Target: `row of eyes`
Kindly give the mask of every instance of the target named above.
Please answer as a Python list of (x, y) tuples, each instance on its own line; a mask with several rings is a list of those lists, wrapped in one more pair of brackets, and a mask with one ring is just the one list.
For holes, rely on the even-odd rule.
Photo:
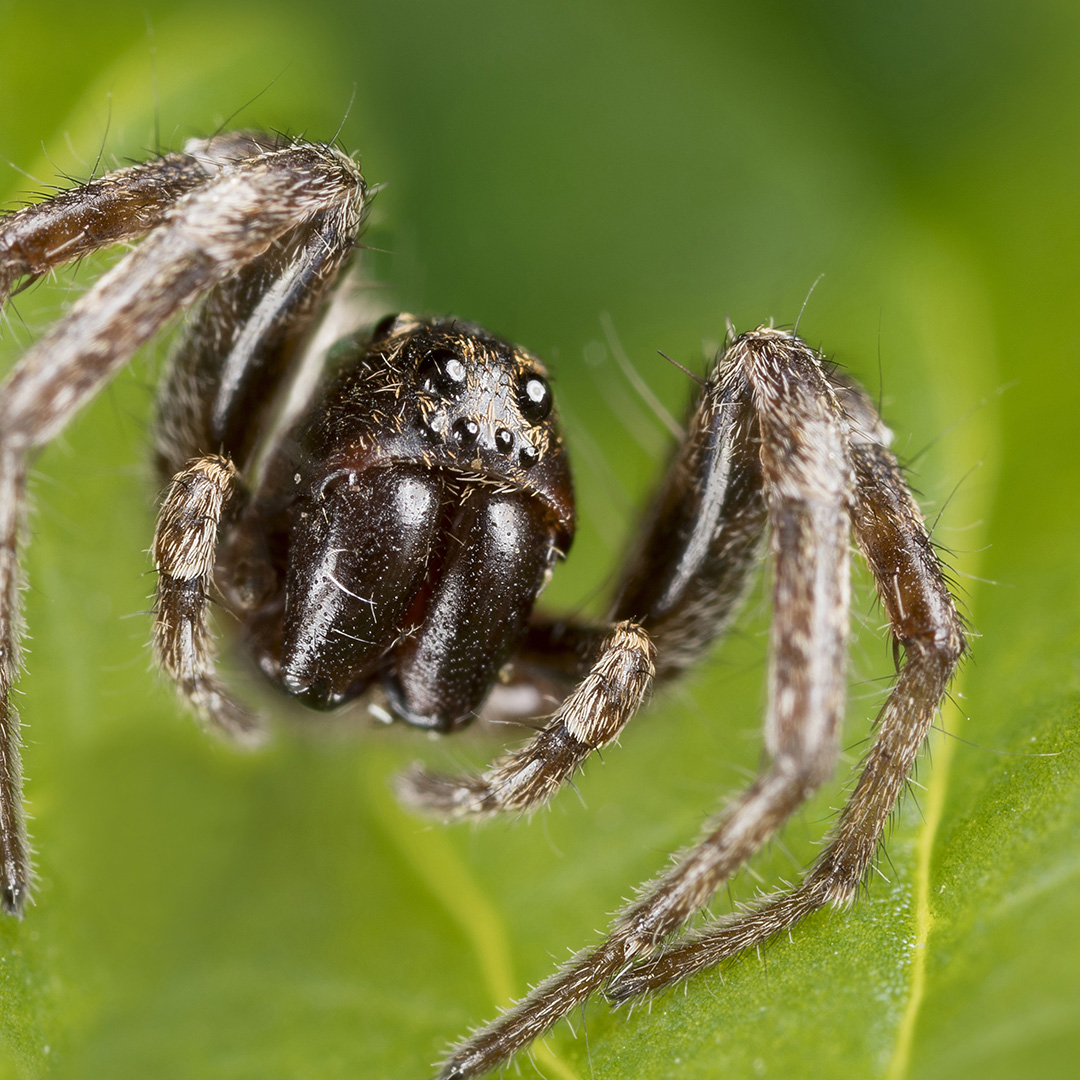
[[(465, 365), (457, 355), (449, 350), (438, 350), (426, 356), (418, 371), (418, 379), (421, 386), (444, 397), (454, 397), (464, 388), (467, 374)], [(552, 403), (552, 395), (546, 380), (536, 373), (529, 373), (518, 386), (517, 405), (523, 418), (530, 423), (539, 423), (550, 414)]]

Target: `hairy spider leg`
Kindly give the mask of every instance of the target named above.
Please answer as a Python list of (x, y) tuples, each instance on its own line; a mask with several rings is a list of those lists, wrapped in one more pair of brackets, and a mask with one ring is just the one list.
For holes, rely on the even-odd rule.
[(158, 573), (154, 612), (153, 645), (156, 658), (181, 695), (210, 726), (236, 740), (253, 745), (261, 741), (263, 728), (259, 718), (237, 701), (216, 674), (216, 650), (208, 618), (219, 531), (227, 510), (237, 513), (237, 504), (245, 505), (250, 495), (231, 459), (212, 454), (192, 462), (172, 478), (159, 512), (152, 548), (154, 566)]
[[(186, 154), (172, 154), (104, 176), (0, 218), (0, 309), (21, 279), (28, 283), (58, 267), (114, 243), (136, 241), (157, 226), (177, 198), (207, 181), (207, 171), (196, 158)], [(19, 550), (26, 519), (25, 488), (29, 454), (50, 438), (50, 431), (41, 432), (34, 402), (35, 387), (30, 385), (30, 403), (12, 415), (8, 400), (14, 372), (0, 390), (0, 535), (0, 870), (3, 907), (10, 912), (21, 912), (32, 880), (21, 804), (21, 774), (19, 720), (10, 693), (22, 665)], [(72, 412), (94, 392), (93, 388), (68, 407)], [(39, 371), (31, 383), (40, 384), (44, 375)], [(62, 406), (60, 427), (67, 419)], [(48, 351), (38, 355), (48, 361)]]
[[(649, 959), (618, 974), (605, 993), (615, 1003), (663, 989), (774, 937), (825, 904), (843, 905), (853, 900), (867, 875), (889, 820), (965, 647), (964, 632), (921, 515), (907, 487), (895, 457), (873, 437), (874, 425), (864, 424), (852, 448), (856, 477), (854, 524), (857, 541), (870, 566), (894, 639), (903, 647), (905, 657), (896, 682), (876, 721), (877, 733), (830, 840), (799, 887), (773, 895), (748, 912), (715, 921)], [(860, 388), (839, 387), (853, 416), (873, 414), (873, 407)]]
[(4, 306), (18, 282), (24, 287), (56, 268), (115, 244), (137, 241), (159, 225), (178, 197), (206, 183), (209, 175), (205, 166), (193, 154), (172, 153), (102, 176), (0, 218), (0, 307)]
[[(354, 235), (362, 215), (364, 186), (355, 162), (331, 147), (293, 143), (244, 161), (236, 159), (258, 140), (242, 135), (193, 143), (186, 155), (174, 155), (101, 179), (40, 206), (29, 207), (0, 220), (0, 300), (22, 275), (36, 276), (98, 248), (145, 234), (144, 242), (99, 280), (25, 355), (0, 387), (0, 902), (7, 911), (20, 914), (30, 890), (31, 871), (22, 813), (18, 715), (9, 695), (21, 663), (18, 551), (26, 519), (26, 474), (32, 455), (60, 432), (72, 417), (173, 315), (320, 213), (339, 212), (342, 232)], [(163, 181), (153, 195), (155, 174)]]
[(616, 624), (601, 645), (593, 666), (531, 742), (498, 758), (477, 777), (463, 777), (432, 774), (418, 767), (399, 778), (396, 787), (402, 802), (422, 811), (446, 818), (479, 817), (510, 811), (530, 813), (547, 804), (565, 782), (571, 778), (591, 753), (615, 741), (625, 725), (638, 710), (653, 681), (655, 649), (643, 630), (630, 621)]
[[(353, 250), (366, 208), (366, 187), (354, 163), (330, 148), (312, 144), (288, 187), (264, 193), (269, 205), (279, 200), (308, 207), (289, 231), (280, 234), (269, 247), (246, 258), (206, 294), (172, 353), (159, 395), (155, 435), (159, 474), (166, 481), (197, 458), (213, 453), (228, 456), (246, 477), (260, 440), (273, 436), (275, 414), (294, 371), (295, 362)], [(230, 137), (226, 148), (218, 147), (224, 136), (211, 141), (215, 159), (239, 164), (286, 151), (292, 144), (241, 133)], [(192, 148), (206, 154), (203, 143)]]
[[(736, 430), (759, 458), (775, 566), (765, 742), (770, 763), (756, 781), (732, 802), (709, 833), (617, 915), (606, 941), (580, 952), (515, 1006), (454, 1049), (441, 1067), (440, 1080), (460, 1080), (485, 1073), (541, 1035), (634, 961), (649, 955), (687, 922), (833, 771), (844, 704), (849, 598), (849, 542), (855, 469), (852, 459), (850, 424), (814, 352), (793, 336), (766, 327), (734, 340), (710, 376), (698, 414), (715, 414), (710, 387), (727, 384), (737, 387), (735, 401), (752, 410), (757, 426), (742, 424)], [(694, 421), (691, 432), (711, 432), (708, 423)], [(739, 578), (730, 595), (741, 597), (746, 584)], [(676, 645), (687, 637), (672, 631)], [(721, 603), (719, 623), (728, 616)]]

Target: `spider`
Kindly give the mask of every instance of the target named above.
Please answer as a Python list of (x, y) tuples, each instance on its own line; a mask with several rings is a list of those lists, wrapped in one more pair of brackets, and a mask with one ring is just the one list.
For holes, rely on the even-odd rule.
[[(200, 301), (174, 350), (159, 395), (154, 455), (165, 488), (152, 549), (158, 579), (152, 643), (161, 668), (207, 725), (239, 740), (257, 740), (262, 724), (219, 680), (209, 616), (212, 602), (229, 613), (252, 660), (273, 685), (313, 709), (333, 709), (372, 694), (397, 718), (420, 728), (452, 733), (487, 709), (520, 719), (545, 713), (531, 740), (470, 777), (411, 771), (397, 785), (406, 804), (448, 820), (544, 806), (595, 751), (615, 741), (651, 690), (698, 662), (733, 619), (767, 544), (774, 564), (764, 768), (685, 852), (617, 915), (605, 940), (580, 952), (508, 1011), (455, 1047), (440, 1067), (442, 1080), (479, 1076), (505, 1061), (598, 991), (616, 1004), (663, 989), (782, 932), (825, 904), (844, 905), (855, 897), (966, 644), (963, 629), (925, 525), (868, 395), (794, 335), (768, 326), (728, 339), (699, 388), (680, 444), (654, 497), (601, 625), (534, 614), (534, 604), (574, 536), (575, 515), (570, 476), (544, 367), (536, 356), (464, 321), (399, 314), (330, 342), (350, 306), (335, 289), (359, 235), (370, 196), (356, 161), (332, 146), (241, 131), (189, 142), (186, 148), (96, 179), (0, 218), (0, 303), (18, 286), (107, 245), (142, 240), (21, 358), (0, 389), (0, 882), (5, 910), (20, 915), (32, 884), (20, 798), (19, 725), (10, 693), (20, 666), (19, 546), (26, 519), (25, 475), (34, 454), (177, 312)], [(898, 672), (855, 785), (822, 851), (798, 886), (765, 897), (752, 909), (679, 933), (833, 771), (844, 709), (851, 535), (869, 564), (893, 640)]]

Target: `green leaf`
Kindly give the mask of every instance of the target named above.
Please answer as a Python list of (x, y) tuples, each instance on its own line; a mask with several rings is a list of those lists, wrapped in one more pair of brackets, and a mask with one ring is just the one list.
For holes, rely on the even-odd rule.
[[(537, 1048), (536, 1065), (548, 1078), (875, 1077), (1068, 1077), (1080, 1048), (1080, 854), (1080, 576), (1075, 555), (1080, 485), (1074, 434), (1080, 389), (1080, 215), (1077, 211), (1076, 11), (1073, 6), (794, 4), (427, 4), (149, 4), (152, 44), (140, 8), (59, 2), (6, 15), (0, 54), (0, 157), (33, 175), (0, 174), (8, 197), (75, 175), (232, 123), (332, 136), (357, 93), (340, 135), (381, 183), (365, 255), (388, 307), (461, 313), (548, 356), (576, 467), (582, 528), (547, 602), (597, 613), (641, 499), (663, 466), (668, 436), (619, 371), (603, 315), (654, 392), (678, 415), (689, 392), (687, 377), (655, 356), (657, 348), (698, 370), (726, 327), (797, 321), (802, 334), (844, 363), (877, 395), (951, 567), (973, 632), (971, 652), (866, 894), (850, 910), (820, 912), (786, 938), (630, 1013), (596, 1003)], [(547, 815), (478, 829), (429, 827), (396, 807), (388, 781), (414, 757), (463, 768), (499, 750), (480, 732), (437, 743), (354, 716), (328, 726), (264, 697), (278, 732), (270, 750), (245, 756), (200, 734), (151, 672), (145, 651), (154, 488), (146, 461), (160, 344), (118, 379), (37, 462), (28, 568), (28, 671), (22, 682), (27, 786), (41, 884), (26, 919), (0, 923), (0, 1076), (424, 1077), (447, 1045), (591, 940), (634, 887), (657, 871), (758, 767), (768, 609), (759, 590), (732, 636), (700, 672), (667, 692)], [(844, 795), (892, 667), (863, 573), (845, 757), (836, 780), (713, 906), (718, 913), (799, 875)], [(97, 265), (20, 294), (0, 342), (8, 361), (82, 289)], [(262, 693), (238, 661), (236, 680), (256, 699)]]

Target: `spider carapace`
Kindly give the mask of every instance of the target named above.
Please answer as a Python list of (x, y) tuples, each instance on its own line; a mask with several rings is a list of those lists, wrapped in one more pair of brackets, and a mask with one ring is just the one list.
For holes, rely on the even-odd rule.
[[(326, 709), (375, 693), (397, 717), (425, 728), (452, 732), (485, 708), (534, 721), (535, 736), (474, 777), (408, 773), (397, 786), (406, 803), (446, 819), (535, 809), (548, 801), (593, 752), (616, 739), (654, 684), (669, 680), (702, 658), (736, 614), (764, 552), (772, 557), (772, 619), (762, 772), (685, 852), (617, 915), (605, 940), (580, 952), (510, 1010), (451, 1050), (440, 1076), (462, 1078), (487, 1073), (599, 991), (617, 1002), (659, 990), (785, 931), (815, 909), (854, 899), (966, 644), (963, 630), (931, 540), (870, 399), (794, 335), (768, 326), (728, 340), (701, 382), (678, 445), (622, 569), (607, 618), (598, 624), (535, 615), (533, 605), (574, 531), (571, 485), (543, 365), (529, 353), (459, 320), (391, 316), (358, 333), (347, 290), (333, 289), (356, 244), (368, 200), (357, 162), (332, 146), (243, 132), (221, 135), (105, 176), (0, 218), (0, 304), (17, 285), (108, 245), (141, 241), (25, 353), (0, 388), (0, 882), (6, 909), (20, 913), (32, 882), (20, 801), (19, 723), (10, 693), (21, 663), (18, 553), (26, 522), (26, 475), (33, 457), (146, 341), (193, 304), (160, 390), (154, 451), (167, 485), (152, 549), (158, 576), (153, 638), (158, 661), (187, 702), (213, 726), (240, 739), (258, 733), (261, 724), (219, 679), (209, 611), (215, 598), (233, 615), (243, 642), (271, 683), (310, 706)], [(845, 700), (851, 537), (867, 559), (901, 661), (857, 781), (819, 855), (798, 886), (764, 897), (752, 908), (680, 934), (716, 892), (833, 772)]]

